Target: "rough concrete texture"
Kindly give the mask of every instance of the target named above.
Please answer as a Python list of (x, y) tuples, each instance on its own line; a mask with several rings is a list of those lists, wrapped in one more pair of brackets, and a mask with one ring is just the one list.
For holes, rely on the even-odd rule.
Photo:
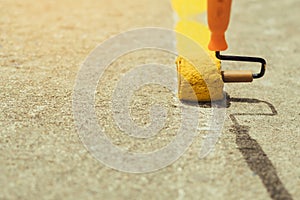
[[(227, 53), (265, 57), (268, 62), (268, 70), (265, 77), (250, 84), (226, 84), (226, 91), (230, 95), (225, 124), (215, 151), (203, 160), (198, 159), (197, 154), (202, 139), (208, 131), (199, 131), (199, 137), (182, 157), (173, 164), (156, 172), (144, 174), (129, 174), (110, 169), (93, 158), (80, 141), (75, 127), (72, 110), (72, 93), (77, 73), (81, 64), (92, 49), (109, 37), (132, 28), (147, 26), (174, 27), (173, 14), (169, 1), (147, 0), (118, 1), (90, 0), (34, 1), (0, 0), (0, 115), (1, 153), (0, 199), (161, 199), (300, 199), (300, 145), (299, 78), (300, 16), (299, 12), (300, 2), (296, 0), (289, 0), (276, 2), (269, 0), (262, 1), (254, 0), (233, 2), (231, 22), (227, 35), (230, 48)], [(125, 147), (133, 151), (144, 151), (162, 147), (175, 137), (171, 129), (178, 126), (177, 100), (163, 87), (152, 88), (146, 87), (136, 92), (137, 98), (132, 101), (136, 105), (132, 112), (132, 117), (140, 124), (148, 124), (148, 103), (161, 102), (169, 111), (167, 125), (171, 130), (168, 135), (167, 130), (159, 137), (148, 143), (131, 142), (129, 137), (115, 135), (113, 122), (110, 115), (97, 111), (99, 122), (104, 124), (114, 143)], [(110, 111), (108, 99), (112, 89), (109, 83), (97, 90), (95, 106)], [(116, 82), (121, 68), (115, 67), (107, 71), (104, 80)], [(251, 64), (240, 64), (227, 62), (223, 64), (223, 69), (259, 68)], [(145, 61), (147, 54), (137, 55), (132, 59), (122, 60), (123, 64)], [(160, 59), (163, 54), (154, 52)]]

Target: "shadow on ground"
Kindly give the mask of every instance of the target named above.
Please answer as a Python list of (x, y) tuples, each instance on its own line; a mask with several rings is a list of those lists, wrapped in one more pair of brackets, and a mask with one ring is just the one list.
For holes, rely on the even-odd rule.
[(270, 108), (271, 112), (269, 113), (234, 113), (229, 115), (233, 123), (232, 129), (230, 131), (236, 135), (236, 143), (240, 151), (249, 167), (253, 172), (259, 176), (261, 180), (268, 192), (271, 198), (275, 200), (284, 199), (291, 200), (292, 197), (283, 184), (277, 174), (276, 169), (273, 165), (271, 161), (261, 147), (257, 141), (251, 137), (249, 133), (250, 127), (242, 125), (237, 121), (237, 116), (249, 115), (258, 116), (274, 116), (278, 114), (274, 106), (270, 102), (262, 101), (257, 99), (239, 98), (227, 98), (230, 103), (234, 102), (245, 103), (264, 103)]

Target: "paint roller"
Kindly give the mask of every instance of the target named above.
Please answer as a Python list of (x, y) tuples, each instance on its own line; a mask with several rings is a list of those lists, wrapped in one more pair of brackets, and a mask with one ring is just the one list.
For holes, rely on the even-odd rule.
[[(208, 46), (208, 50), (215, 52), (215, 58), (213, 58), (206, 56), (206, 62), (204, 58), (202, 63), (198, 61), (196, 65), (183, 57), (179, 56), (176, 61), (178, 73), (179, 84), (178, 93), (179, 99), (191, 101), (214, 101), (223, 99), (224, 95), (223, 89), (224, 83), (233, 82), (251, 82), (255, 79), (263, 77), (265, 73), (266, 62), (263, 58), (243, 56), (223, 55), (219, 52), (226, 50), (228, 47), (225, 37), (225, 32), (227, 29), (229, 23), (231, 6), (231, 0), (207, 0), (207, 10), (208, 24), (210, 32), (210, 40)], [(252, 62), (261, 64), (260, 72), (256, 73), (252, 73), (252, 71), (240, 70), (242, 71), (221, 71), (221, 61), (229, 61)], [(207, 61), (210, 58), (210, 62)], [(217, 60), (213, 59), (217, 58)]]

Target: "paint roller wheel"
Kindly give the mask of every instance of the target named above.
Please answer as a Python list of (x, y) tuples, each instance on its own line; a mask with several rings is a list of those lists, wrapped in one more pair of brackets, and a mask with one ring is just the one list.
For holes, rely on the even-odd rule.
[(204, 102), (220, 100), (224, 98), (223, 91), (224, 84), (222, 78), (220, 67), (220, 64), (214, 64), (214, 62), (210, 62), (204, 61), (200, 62), (202, 66), (196, 66), (192, 64), (182, 57), (178, 57), (176, 61), (177, 68), (178, 74), (178, 96), (180, 100), (187, 101), (195, 101)]

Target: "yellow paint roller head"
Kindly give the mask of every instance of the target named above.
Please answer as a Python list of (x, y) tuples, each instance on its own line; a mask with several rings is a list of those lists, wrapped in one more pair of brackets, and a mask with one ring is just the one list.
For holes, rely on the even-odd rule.
[(224, 83), (223, 83), (220, 69), (220, 65), (216, 65), (215, 63), (208, 61), (208, 62), (203, 60), (199, 62), (201, 64), (196, 65), (184, 58), (179, 56), (176, 61), (177, 68), (178, 74), (178, 96), (180, 100), (193, 101), (213, 101), (223, 99), (223, 89)]

